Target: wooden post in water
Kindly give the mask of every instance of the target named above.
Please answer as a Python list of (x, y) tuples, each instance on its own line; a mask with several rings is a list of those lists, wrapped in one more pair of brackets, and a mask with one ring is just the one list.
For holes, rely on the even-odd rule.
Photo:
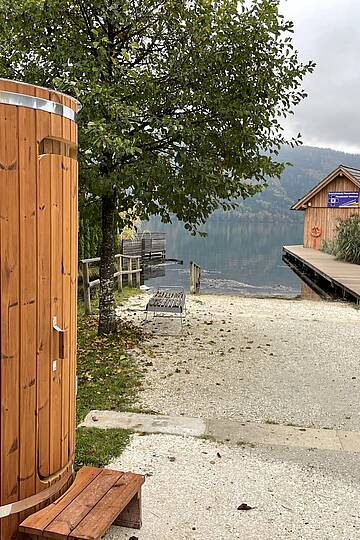
[(190, 293), (193, 294), (198, 294), (200, 291), (201, 268), (201, 267), (192, 261), (190, 263)]
[(0, 404), (0, 540), (16, 539), (18, 525), (27, 516), (57, 499), (72, 483), (75, 444), (76, 328), (77, 306), (77, 235), (78, 219), (77, 196), (77, 135), (76, 114), (79, 106), (76, 100), (58, 92), (35, 86), (2, 79), (0, 83), (0, 244), (1, 248), (0, 267)]
[(88, 262), (84, 261), (82, 261), (82, 276), (83, 284), (84, 304), (84, 308), (85, 314), (91, 314), (91, 297), (90, 288), (89, 271)]

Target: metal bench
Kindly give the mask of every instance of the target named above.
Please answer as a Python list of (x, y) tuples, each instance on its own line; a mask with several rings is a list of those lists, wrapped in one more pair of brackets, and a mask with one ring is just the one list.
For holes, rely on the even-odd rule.
[(83, 467), (78, 473), (74, 482), (67, 492), (51, 505), (28, 517), (20, 525), (18, 530), (31, 540), (37, 540), (50, 538), (60, 540), (100, 540), (112, 524), (132, 528), (141, 528), (141, 487), (144, 481), (144, 477), (137, 474), (90, 467)]
[(184, 287), (159, 287), (150, 299), (145, 308), (146, 314), (146, 321), (149, 312), (152, 312), (155, 316), (163, 314), (168, 314), (171, 316), (180, 318), (182, 325), (183, 323), (183, 318), (186, 313), (186, 307), (185, 303), (186, 297)]

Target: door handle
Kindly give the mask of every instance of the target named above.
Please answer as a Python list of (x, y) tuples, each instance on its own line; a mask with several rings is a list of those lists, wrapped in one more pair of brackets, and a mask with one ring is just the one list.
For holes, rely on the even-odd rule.
[(58, 317), (54, 316), (52, 325), (53, 329), (54, 330), (58, 333), (59, 339), (59, 358), (61, 359), (65, 359), (65, 355), (66, 345), (65, 341), (68, 328), (66, 328), (62, 329), (57, 323), (57, 318)]

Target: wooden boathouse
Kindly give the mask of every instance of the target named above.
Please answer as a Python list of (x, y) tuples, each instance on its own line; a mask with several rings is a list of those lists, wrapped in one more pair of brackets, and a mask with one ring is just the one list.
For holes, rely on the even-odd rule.
[(333, 239), (338, 222), (360, 212), (359, 200), (360, 188), (360, 170), (340, 165), (316, 186), (294, 204), (291, 209), (304, 212), (304, 234), (303, 245), (283, 246), (283, 260), (314, 290), (323, 296), (334, 298), (340, 298), (360, 303), (360, 266), (340, 261), (333, 256), (321, 251), (323, 242)]
[(323, 241), (333, 239), (337, 223), (341, 220), (348, 218), (352, 215), (360, 213), (359, 199), (360, 187), (360, 170), (340, 165), (316, 186), (294, 204), (291, 209), (299, 211), (304, 211), (304, 237), (303, 246), (309, 248), (320, 249)]

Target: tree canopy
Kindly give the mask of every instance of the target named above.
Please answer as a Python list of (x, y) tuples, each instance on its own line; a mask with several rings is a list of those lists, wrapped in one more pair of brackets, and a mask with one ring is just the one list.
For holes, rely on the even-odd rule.
[(84, 106), (79, 116), (80, 136), (80, 182), (83, 199), (100, 205), (102, 214), (102, 239), (100, 277), (100, 334), (116, 329), (113, 288), (113, 266), (115, 222), (122, 213), (134, 208), (141, 219), (157, 213), (166, 222), (174, 213), (193, 233), (216, 208), (231, 209), (235, 199), (252, 195), (264, 187), (267, 176), (278, 176), (284, 167), (276, 158), (283, 143), (298, 144), (298, 139), (287, 141), (280, 123), (305, 96), (302, 86), (303, 77), (313, 69), (313, 63), (302, 64), (292, 44), (293, 25), (279, 14), (279, 0), (123, 0), (0, 0), (0, 73), (4, 76), (52, 87), (76, 96)]
[(142, 218), (158, 212), (166, 221), (173, 212), (191, 228), (202, 222), (220, 205), (227, 209), (234, 199), (251, 195), (263, 185), (266, 177), (279, 175), (282, 166), (275, 159), (280, 146), (286, 142), (280, 122), (305, 95), (301, 87), (302, 77), (313, 69), (313, 63), (301, 64), (291, 42), (292, 24), (279, 15), (278, 0), (253, 0), (250, 5), (234, 0), (164, 0), (20, 0), (16, 2), (2, 0), (0, 4), (0, 68), (3, 75), (56, 88), (76, 96), (84, 106), (80, 115), (81, 176), (83, 189), (95, 196), (110, 195), (116, 198), (119, 211), (135, 207)]

